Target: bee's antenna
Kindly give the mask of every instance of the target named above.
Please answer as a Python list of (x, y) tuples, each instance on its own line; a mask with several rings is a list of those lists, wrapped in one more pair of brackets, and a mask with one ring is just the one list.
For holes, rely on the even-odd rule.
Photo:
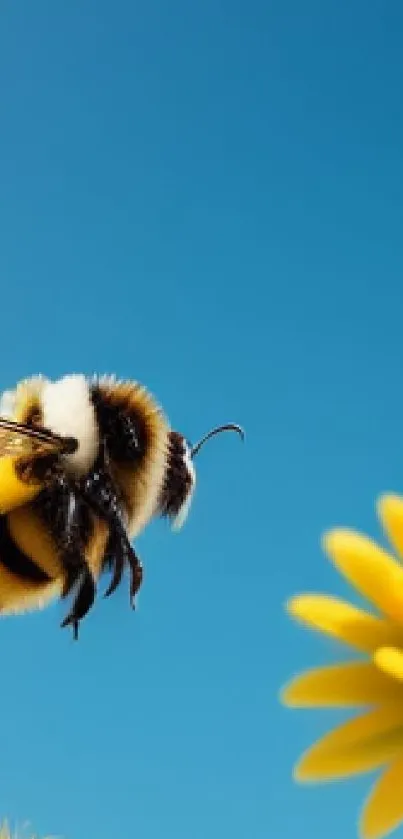
[(227, 431), (233, 431), (239, 434), (243, 441), (245, 435), (242, 427), (236, 424), (230, 423), (217, 427), (213, 429), (209, 432), (199, 441), (191, 448), (191, 455), (193, 459), (196, 456), (205, 442), (214, 436), (222, 432)]

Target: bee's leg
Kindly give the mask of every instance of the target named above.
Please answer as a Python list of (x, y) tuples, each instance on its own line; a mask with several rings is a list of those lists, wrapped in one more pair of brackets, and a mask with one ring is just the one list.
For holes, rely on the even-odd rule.
[(102, 466), (83, 480), (82, 496), (98, 515), (108, 523), (110, 530), (110, 535), (106, 553), (113, 571), (112, 580), (104, 596), (110, 596), (115, 590), (121, 581), (126, 562), (130, 569), (131, 580), (130, 589), (130, 599), (133, 609), (135, 596), (140, 587), (142, 580), (142, 568), (140, 560), (131, 544), (127, 533), (122, 504), (119, 499), (112, 481), (107, 471)]
[(142, 564), (128, 538), (126, 534), (112, 532), (110, 538), (107, 549), (108, 554), (112, 559), (113, 576), (110, 584), (104, 596), (109, 597), (116, 589), (121, 581), (126, 563), (129, 567), (130, 573), (130, 601), (132, 608), (135, 608), (135, 597), (142, 584), (143, 573)]
[(76, 588), (76, 593), (71, 610), (63, 621), (61, 627), (72, 625), (75, 639), (78, 637), (78, 627), (79, 623), (89, 611), (95, 600), (96, 590), (94, 578), (85, 558), (81, 538), (83, 511), (83, 505), (74, 488), (66, 480), (64, 476), (60, 476), (57, 481), (60, 493), (59, 506), (60, 515), (58, 544), (65, 573), (65, 582), (62, 593), (62, 598), (66, 597)]
[(131, 581), (130, 586), (130, 603), (132, 608), (135, 609), (135, 598), (137, 594), (141, 587), (143, 580), (143, 566), (133, 549), (132, 557), (129, 560)]
[(79, 623), (87, 614), (94, 602), (96, 592), (94, 579), (89, 569), (82, 570), (77, 579), (77, 593), (73, 602), (72, 608), (68, 614), (61, 623), (61, 627), (64, 628), (71, 624), (73, 628), (74, 639), (78, 639), (78, 631)]
[(114, 592), (121, 582), (126, 562), (126, 558), (123, 550), (122, 549), (122, 540), (117, 535), (115, 531), (111, 531), (107, 545), (106, 552), (110, 569), (113, 573), (112, 579), (105, 593), (104, 597), (109, 597)]

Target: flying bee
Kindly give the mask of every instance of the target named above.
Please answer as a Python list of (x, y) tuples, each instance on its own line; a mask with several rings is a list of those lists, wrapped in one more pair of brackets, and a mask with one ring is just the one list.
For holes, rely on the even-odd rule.
[(4, 393), (0, 401), (0, 613), (16, 613), (45, 606), (53, 597), (73, 595), (72, 607), (61, 626), (72, 625), (75, 637), (80, 623), (94, 603), (98, 579), (105, 570), (111, 571), (111, 580), (105, 596), (110, 596), (121, 582), (126, 567), (130, 573), (130, 596), (132, 607), (142, 581), (142, 566), (132, 542), (152, 519), (159, 516), (169, 519), (176, 530), (182, 526), (188, 514), (196, 482), (194, 459), (206, 441), (218, 433), (231, 430), (243, 436), (241, 426), (229, 424), (213, 429), (194, 446), (180, 433), (171, 428), (160, 406), (144, 387), (134, 381), (119, 381), (112, 376), (88, 377), (73, 373), (53, 382), (40, 375), (21, 382), (14, 391)]

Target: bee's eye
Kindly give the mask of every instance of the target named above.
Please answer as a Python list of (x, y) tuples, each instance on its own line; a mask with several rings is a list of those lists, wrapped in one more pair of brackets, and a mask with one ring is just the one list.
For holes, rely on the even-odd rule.
[(160, 501), (160, 508), (161, 514), (176, 522), (180, 516), (184, 521), (185, 515), (181, 515), (189, 506), (194, 484), (194, 472), (191, 460), (191, 446), (183, 435), (171, 430), (169, 438), (169, 451), (166, 475)]

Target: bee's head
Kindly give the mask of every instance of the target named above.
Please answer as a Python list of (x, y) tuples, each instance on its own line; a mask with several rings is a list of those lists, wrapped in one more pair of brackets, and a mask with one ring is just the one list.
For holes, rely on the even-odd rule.
[(174, 529), (178, 530), (184, 523), (190, 508), (196, 481), (196, 474), (194, 464), (195, 458), (206, 441), (217, 434), (226, 431), (236, 431), (243, 439), (244, 433), (240, 426), (233, 424), (228, 424), (213, 429), (193, 446), (183, 435), (175, 431), (170, 431), (168, 437), (168, 452), (166, 472), (160, 503), (160, 515), (171, 519)]

